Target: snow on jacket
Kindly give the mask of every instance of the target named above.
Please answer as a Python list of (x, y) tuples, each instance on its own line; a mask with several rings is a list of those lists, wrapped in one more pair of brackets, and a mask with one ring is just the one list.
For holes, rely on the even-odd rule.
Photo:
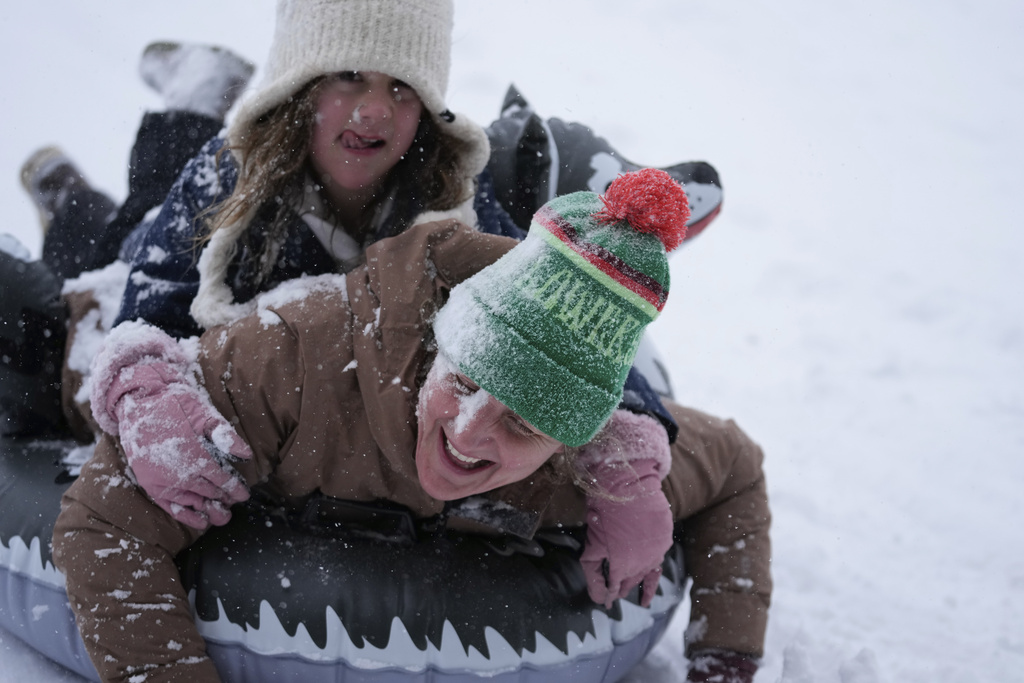
[[(313, 492), (359, 501), (392, 500), (424, 518), (439, 514), (445, 506), (420, 489), (415, 464), (417, 390), (431, 360), (428, 320), (449, 288), (498, 258), (515, 243), (449, 222), (420, 226), (369, 248), (366, 264), (347, 274), (290, 283), (262, 298), (258, 312), (232, 324), (209, 330), (199, 341), (200, 374), (215, 406), (235, 424), (256, 455), (237, 468), (249, 484), (280, 501), (299, 504)], [(85, 642), (100, 673), (109, 680), (146, 669), (147, 681), (218, 680), (195, 625), (172, 558), (198, 538), (200, 533), (176, 523), (130, 482), (116, 438), (104, 435), (78, 480), (66, 492), (53, 538), (55, 563), (65, 572), (67, 589)], [(693, 577), (690, 646), (761, 654), (771, 589), (768, 505), (759, 449), (735, 424), (670, 404), (682, 431), (672, 449), (673, 467), (663, 486), (682, 536), (688, 573)], [(485, 497), (513, 506), (536, 525), (583, 525), (585, 509), (584, 495), (549, 462), (527, 480), (489, 492)]]

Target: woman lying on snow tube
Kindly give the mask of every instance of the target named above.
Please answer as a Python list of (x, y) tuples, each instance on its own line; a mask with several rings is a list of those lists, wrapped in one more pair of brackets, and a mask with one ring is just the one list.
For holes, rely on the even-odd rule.
[[(524, 243), (478, 233), (453, 222), (427, 224), (371, 246), (365, 265), (344, 276), (323, 276), (264, 295), (257, 313), (204, 334), (198, 343), (179, 343), (151, 327), (131, 322), (116, 329), (94, 367), (92, 405), (106, 436), (65, 496), (53, 537), (55, 563), (66, 574), (68, 594), (91, 659), (104, 680), (220, 680), (197, 627), (174, 558), (203, 535), (173, 518), (187, 512), (227, 516), (224, 503), (248, 497), (233, 470), (261, 496), (288, 510), (307, 506), (311, 496), (324, 496), (328, 509), (346, 506), (341, 501), (390, 502), (409, 512), (416, 528), (487, 529), (531, 540), (540, 529), (588, 527), (575, 583), (606, 606), (638, 584), (644, 606), (654, 598), (662, 557), (672, 542), (673, 522), (681, 522), (688, 571), (694, 579), (693, 631), (705, 658), (701, 676), (726, 666), (750, 680), (763, 640), (768, 593), (768, 513), (759, 450), (736, 427), (672, 405), (673, 416), (690, 427), (670, 450), (658, 422), (616, 409), (639, 336), (663, 305), (669, 284), (665, 248), (679, 243), (686, 205), (679, 187), (660, 172), (642, 172), (630, 180), (660, 186), (661, 196), (615, 184), (604, 199), (585, 192), (554, 200), (544, 208)], [(504, 680), (529, 680), (538, 663), (489, 662), (482, 656), (452, 671), (427, 648), (418, 663), (358, 647), (329, 680), (399, 680), (393, 666), (445, 681), (505, 675)], [(471, 661), (473, 634), (463, 640), (440, 616), (425, 637), (442, 653), (462, 648)], [(168, 493), (152, 486), (179, 472), (210, 474), (209, 487)], [(361, 632), (348, 626), (380, 615), (327, 620), (327, 640), (361, 642)], [(391, 570), (410, 574), (398, 583), (413, 594), (424, 589), (412, 564)], [(360, 607), (363, 585), (338, 578), (349, 601)], [(621, 671), (585, 673), (585, 680), (617, 680)], [(528, 632), (548, 633), (544, 614), (535, 614)], [(409, 629), (410, 642), (424, 645), (423, 630)], [(429, 322), (455, 284), (448, 304)], [(633, 230), (660, 230), (661, 239)], [(548, 673), (565, 676), (565, 662)], [(505, 562), (495, 552), (487, 564)]]

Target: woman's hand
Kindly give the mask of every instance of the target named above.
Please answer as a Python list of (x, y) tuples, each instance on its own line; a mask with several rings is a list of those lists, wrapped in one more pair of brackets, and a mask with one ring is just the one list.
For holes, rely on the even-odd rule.
[(93, 365), (92, 408), (97, 421), (105, 431), (120, 438), (120, 443), (137, 484), (174, 519), (193, 528), (204, 530), (209, 526), (226, 524), (231, 517), (230, 506), (249, 498), (248, 488), (229, 463), (252, 458), (251, 450), (234, 429), (216, 410), (197, 381), (190, 362), (175, 340), (156, 328), (130, 323), (118, 327), (108, 340)]
[(597, 489), (587, 497), (587, 541), (581, 560), (591, 599), (607, 607), (642, 583), (641, 604), (648, 607), (656, 591), (665, 553), (672, 546), (673, 521), (670, 506), (661, 488), (661, 481), (668, 473), (670, 458), (668, 440), (664, 428), (653, 418), (618, 409), (599, 439), (584, 447), (579, 459), (582, 475)]

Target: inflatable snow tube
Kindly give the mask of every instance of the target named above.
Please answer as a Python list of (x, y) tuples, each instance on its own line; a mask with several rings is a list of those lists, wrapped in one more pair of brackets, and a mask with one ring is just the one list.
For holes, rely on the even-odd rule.
[(68, 441), (2, 437), (0, 441), (0, 625), (50, 659), (92, 680), (97, 680), (97, 675), (86, 653), (67, 600), (63, 575), (54, 568), (49, 545), (54, 523), (59, 510), (60, 497), (72, 480), (60, 463), (76, 444)]
[[(540, 683), (566, 680), (613, 683), (630, 671), (657, 642), (682, 599), (685, 580), (679, 546), (668, 552), (658, 594), (650, 608), (640, 608), (633, 599), (621, 600), (609, 611), (590, 603), (578, 561), (580, 534), (551, 531), (530, 542), (494, 539), (427, 528), (400, 510), (369, 508), (324, 498), (298, 518), (256, 505), (238, 507), (230, 525), (211, 532), (177, 559), (191, 597), (199, 629), (224, 680), (255, 682), (289, 680), (359, 683), (440, 682)], [(4, 438), (0, 440), (0, 625), (61, 665), (95, 681), (97, 675), (86, 655), (64, 592), (63, 576), (53, 567), (48, 546), (61, 495), (71, 480), (62, 462), (74, 443)]]

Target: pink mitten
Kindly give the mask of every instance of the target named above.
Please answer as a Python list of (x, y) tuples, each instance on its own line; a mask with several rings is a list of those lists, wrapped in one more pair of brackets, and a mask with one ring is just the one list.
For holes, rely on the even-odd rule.
[(119, 438), (130, 468), (138, 484), (158, 505), (179, 522), (200, 530), (211, 525), (224, 525), (231, 518), (229, 507), (250, 497), (246, 485), (230, 465), (232, 459), (245, 460), (252, 456), (251, 450), (234, 429), (216, 410), (196, 378), (192, 364), (178, 342), (158, 329), (141, 323), (124, 323), (116, 328), (104, 343), (103, 349), (93, 362), (91, 401), (94, 416), (103, 430)]
[(578, 461), (584, 475), (598, 490), (587, 497), (587, 541), (581, 560), (591, 600), (608, 607), (642, 582), (641, 605), (648, 606), (653, 598), (661, 573), (661, 565), (665, 554), (672, 544), (673, 522), (670, 506), (661, 488), (661, 480), (667, 475), (670, 465), (670, 455), (667, 435), (662, 425), (653, 418), (618, 409), (599, 438), (584, 447)]

